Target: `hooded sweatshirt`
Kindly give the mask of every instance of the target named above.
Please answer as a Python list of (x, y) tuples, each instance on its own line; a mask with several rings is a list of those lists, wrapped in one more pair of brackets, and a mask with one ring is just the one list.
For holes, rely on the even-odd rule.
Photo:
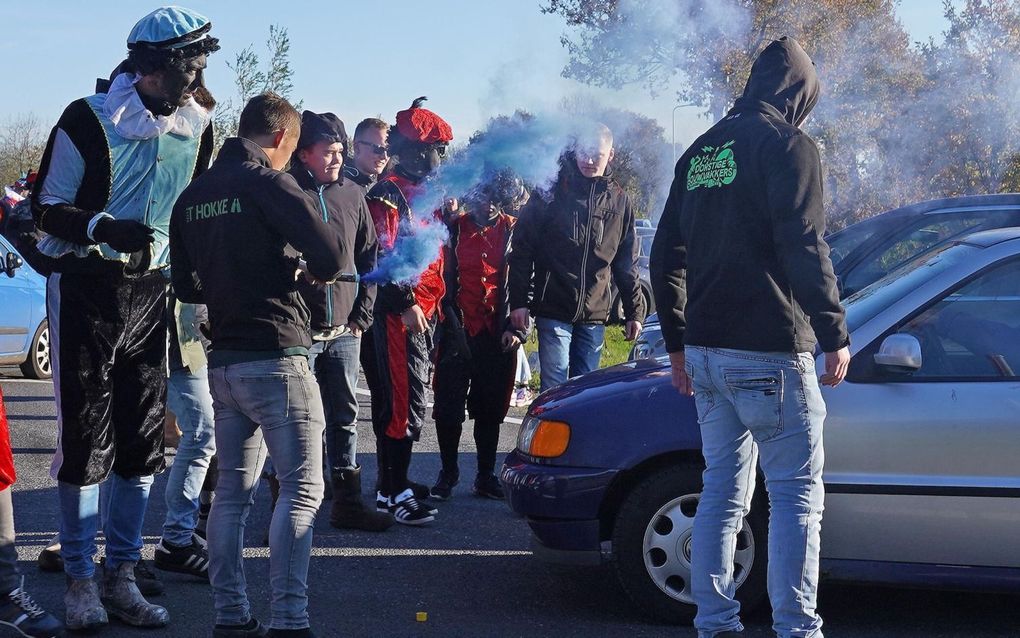
[(849, 343), (826, 241), (819, 153), (813, 140), (798, 128), (817, 101), (821, 88), (812, 61), (795, 40), (783, 38), (770, 44), (754, 62), (745, 90), (726, 116), (692, 144), (676, 165), (674, 181), (654, 239), (650, 260), (651, 279), (667, 351), (676, 352), (689, 345), (767, 352), (812, 352), (818, 343), (824, 352), (834, 352)]

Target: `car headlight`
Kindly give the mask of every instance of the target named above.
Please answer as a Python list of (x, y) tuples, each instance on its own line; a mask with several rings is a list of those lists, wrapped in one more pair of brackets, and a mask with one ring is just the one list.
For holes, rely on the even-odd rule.
[(562, 455), (568, 447), (570, 436), (570, 426), (565, 422), (540, 419), (536, 417), (531, 416), (524, 418), (519, 432), (517, 446), (520, 451), (530, 456), (544, 458), (553, 458)]

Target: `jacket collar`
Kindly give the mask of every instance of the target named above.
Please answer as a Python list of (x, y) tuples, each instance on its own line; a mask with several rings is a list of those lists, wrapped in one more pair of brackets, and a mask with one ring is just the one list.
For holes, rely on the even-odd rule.
[(226, 160), (236, 162), (243, 162), (248, 161), (253, 162), (267, 168), (272, 169), (269, 158), (262, 149), (254, 142), (246, 138), (238, 137), (233, 137), (225, 140), (217, 156), (217, 163), (221, 160)]

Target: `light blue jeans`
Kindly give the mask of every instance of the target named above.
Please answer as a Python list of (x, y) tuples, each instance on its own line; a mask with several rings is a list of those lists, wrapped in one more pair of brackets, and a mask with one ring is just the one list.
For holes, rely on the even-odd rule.
[(323, 412), (318, 387), (304, 356), (292, 356), (211, 368), (210, 379), (216, 423), (215, 432), (219, 474), (208, 526), (209, 568), (218, 624), (244, 624), (251, 616), (242, 559), (245, 524), (251, 508), (267, 450), (272, 455), (281, 493), (269, 527), (271, 608), (271, 629), (301, 629), (309, 626), (307, 607), (307, 581), (314, 519), (323, 496), (322, 458)]
[[(153, 475), (125, 478), (113, 473), (104, 483), (104, 496), (102, 500), (107, 566), (112, 568), (126, 562), (138, 562), (142, 546), (142, 528)], [(95, 571), (94, 557), (97, 550), (95, 538), (100, 522), (100, 484), (82, 486), (58, 481), (58, 494), (60, 505), (60, 541), (65, 573), (75, 579), (92, 578)]]
[(543, 392), (564, 382), (569, 378), (581, 375), (598, 369), (604, 344), (605, 324), (581, 322), (570, 323), (544, 317), (536, 317), (536, 325), (538, 333), (541, 389)]
[(755, 488), (756, 467), (759, 460), (765, 477), (770, 506), (768, 556), (768, 591), (773, 610), (773, 628), (779, 637), (822, 638), (822, 621), (816, 612), (821, 522), (824, 498), (822, 429), (826, 411), (817, 380), (813, 355), (758, 352), (687, 346), (685, 350), (686, 371), (693, 381), (705, 460), (704, 486), (694, 522), (692, 553), (692, 590), (698, 609), (695, 624), (700, 638), (710, 638), (722, 631), (740, 631), (739, 603), (734, 600), (733, 564), (737, 532), (750, 507)]
[(203, 367), (193, 374), (186, 369), (174, 370), (169, 374), (167, 408), (177, 416), (177, 423), (182, 433), (175, 458), (168, 476), (165, 494), (167, 513), (163, 528), (163, 540), (180, 547), (190, 544), (198, 521), (199, 505), (199, 496), (215, 450), (213, 406), (209, 385), (207, 368)]

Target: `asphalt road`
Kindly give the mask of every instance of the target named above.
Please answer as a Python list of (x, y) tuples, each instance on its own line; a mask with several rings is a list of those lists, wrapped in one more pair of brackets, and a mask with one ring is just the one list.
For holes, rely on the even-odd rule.
[[(328, 501), (316, 525), (310, 576), (310, 611), (313, 627), (321, 637), (371, 636), (422, 637), (555, 636), (559, 638), (598, 636), (687, 638), (697, 636), (691, 627), (669, 627), (646, 622), (639, 618), (608, 569), (551, 567), (536, 560), (529, 552), (529, 529), (500, 502), (477, 499), (463, 483), (452, 501), (442, 504), (436, 521), (426, 528), (395, 527), (382, 534), (334, 531), (328, 524)], [(987, 638), (1020, 637), (1020, 596), (904, 590), (830, 584), (821, 586), (820, 605), (827, 638)], [(64, 576), (38, 572), (33, 561), (57, 528), (56, 486), (47, 473), (56, 438), (52, 383), (21, 381), (16, 370), (0, 369), (19, 477), (14, 496), (19, 552), (28, 590), (49, 610), (61, 612)], [(169, 590), (156, 601), (170, 609), (171, 623), (167, 630), (136, 630), (115, 623), (100, 633), (104, 636), (209, 636), (214, 618), (209, 586), (184, 576), (163, 574)], [(268, 523), (268, 489), (260, 494), (247, 529), (246, 572), (256, 617), (268, 619), (268, 551), (263, 542)], [(427, 430), (422, 443), (417, 446), (411, 474), (415, 480), (431, 483), (440, 465), (433, 430)], [(146, 555), (150, 558), (166, 510), (162, 501), (166, 475), (157, 478), (145, 526)], [(376, 475), (367, 404), (363, 402), (359, 449), (366, 476)], [(745, 617), (748, 638), (772, 637), (767, 607)], [(470, 478), (474, 468), (471, 437), (465, 433), (460, 472)], [(501, 436), (500, 450), (512, 449), (517, 427), (508, 423)], [(415, 621), (419, 611), (429, 614), (425, 622)]]

